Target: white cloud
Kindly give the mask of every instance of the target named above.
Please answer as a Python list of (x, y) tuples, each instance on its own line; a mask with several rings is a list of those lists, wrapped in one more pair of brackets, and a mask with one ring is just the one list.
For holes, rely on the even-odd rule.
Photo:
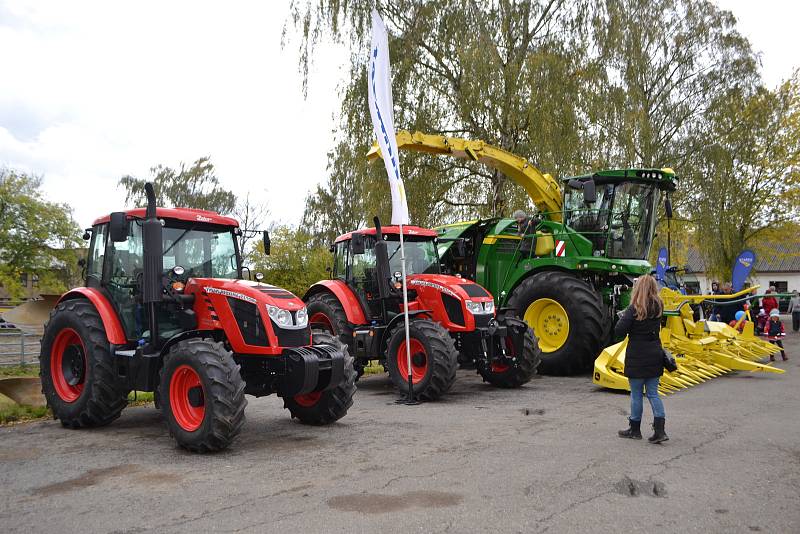
[(73, 205), (78, 222), (87, 226), (96, 215), (123, 207), (123, 194), (115, 188), (117, 178), (126, 174), (145, 176), (151, 166), (161, 163), (173, 166), (210, 154), (224, 185), (242, 194), (249, 190), (261, 201), (267, 201), (275, 218), (296, 223), (307, 192), (326, 177), (326, 154), (332, 144), (333, 116), (339, 105), (335, 89), (345, 73), (346, 51), (336, 46), (321, 47), (307, 101), (303, 100), (294, 44), (281, 51), (280, 40), (289, 2), (263, 2), (242, 4), (69, 2), (7, 2), (0, 4), (0, 50), (4, 50), (4, 82), (0, 87), (0, 163), (44, 175), (49, 197)]

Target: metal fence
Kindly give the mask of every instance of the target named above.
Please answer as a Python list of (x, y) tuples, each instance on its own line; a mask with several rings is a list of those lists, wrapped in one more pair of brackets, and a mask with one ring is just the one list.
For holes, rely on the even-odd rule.
[(30, 334), (26, 334), (19, 330), (13, 329), (0, 329), (0, 366), (19, 365), (38, 363), (38, 358), (40, 347), (39, 336)]

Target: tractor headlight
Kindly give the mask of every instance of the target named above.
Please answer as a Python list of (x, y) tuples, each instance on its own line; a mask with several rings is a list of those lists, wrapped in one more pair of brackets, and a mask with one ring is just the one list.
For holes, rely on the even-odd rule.
[(292, 320), (291, 313), (287, 310), (282, 309), (272, 305), (267, 305), (268, 313), (270, 317), (278, 326), (283, 327), (288, 327), (292, 326)]
[(493, 301), (487, 301), (489, 302), (484, 302), (484, 311), (486, 314), (490, 314), (494, 313), (495, 306)]
[(308, 318), (307, 309), (304, 307), (297, 311), (295, 317), (295, 323), (298, 328), (303, 328), (307, 326), (308, 322)]
[(479, 302), (475, 302), (468, 300), (464, 303), (466, 303), (467, 310), (473, 314), (483, 314), (483, 305)]

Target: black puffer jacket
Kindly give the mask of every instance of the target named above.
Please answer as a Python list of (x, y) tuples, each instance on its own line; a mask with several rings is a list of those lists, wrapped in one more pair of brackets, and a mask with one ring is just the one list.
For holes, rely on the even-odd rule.
[(629, 339), (626, 351), (624, 371), (625, 376), (629, 378), (650, 378), (662, 376), (664, 370), (663, 363), (663, 352), (659, 336), (661, 316), (653, 317), (642, 320), (636, 320), (634, 308), (630, 305), (623, 313), (615, 328), (615, 333), (618, 338), (628, 335)]

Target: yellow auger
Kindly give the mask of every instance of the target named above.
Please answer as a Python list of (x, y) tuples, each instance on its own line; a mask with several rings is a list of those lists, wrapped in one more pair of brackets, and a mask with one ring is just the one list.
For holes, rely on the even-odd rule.
[[(742, 371), (784, 373), (784, 370), (758, 362), (781, 349), (754, 336), (754, 323), (745, 322), (741, 333), (735, 328), (720, 322), (704, 321), (694, 322), (691, 309), (687, 304), (698, 304), (708, 299), (721, 300), (731, 300), (743, 297), (759, 286), (728, 295), (683, 295), (667, 288), (662, 288), (661, 295), (665, 308), (666, 324), (660, 331), (661, 344), (675, 356), (678, 366), (678, 370), (672, 373), (665, 372), (662, 376), (659, 389), (662, 394), (669, 394), (690, 387), (732, 371)], [(627, 344), (627, 339), (605, 348), (595, 361), (593, 377), (593, 383), (612, 389), (630, 390), (628, 381), (624, 374), (625, 351)]]

